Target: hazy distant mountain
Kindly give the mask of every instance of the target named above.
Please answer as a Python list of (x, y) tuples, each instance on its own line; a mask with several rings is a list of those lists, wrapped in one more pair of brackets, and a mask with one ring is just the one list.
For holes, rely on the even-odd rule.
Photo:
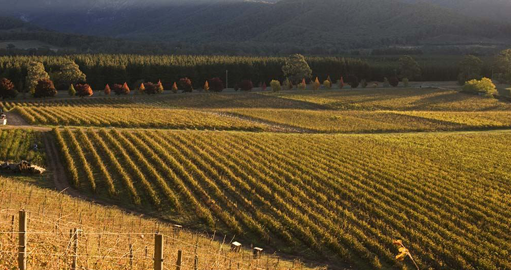
[(464, 15), (482, 18), (491, 20), (501, 22), (511, 23), (511, 0), (401, 0), (408, 3), (412, 3), (423, 2), (434, 4), (447, 8)]
[[(375, 47), (391, 45), (450, 44), (484, 44), (509, 43), (511, 38), (511, 26), (460, 14), (452, 8), (445, 8), (429, 3), (405, 3), (401, 1), (416, 2), (418, 0), (298, 0), (266, 1), (206, 0), (176, 0), (172, 1), (152, 0), (0, 0), (0, 2), (10, 2), (10, 11), (2, 10), (0, 13), (13, 15), (45, 28), (63, 32), (113, 37), (152, 42), (158, 41), (198, 45), (241, 44), (272, 46), (288, 46), (328, 48), (350, 48)], [(36, 2), (41, 4), (34, 10), (29, 7)], [(460, 0), (426, 0), (430, 1), (462, 1)]]

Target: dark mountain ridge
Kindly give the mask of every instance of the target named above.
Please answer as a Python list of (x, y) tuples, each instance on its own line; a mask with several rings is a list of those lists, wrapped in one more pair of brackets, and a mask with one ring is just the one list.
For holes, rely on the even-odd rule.
[[(197, 47), (249, 47), (255, 50), (259, 48), (279, 48), (295, 48), (289, 51), (309, 49), (328, 51), (395, 46), (450, 45), (478, 45), (491, 46), (511, 44), (511, 25), (464, 15), (438, 5), (414, 0), (283, 0), (273, 4), (266, 1), (179, 1), (165, 2), (154, 0), (139, 1), (133, 0), (97, 0), (88, 2), (82, 0), (72, 5), (66, 11), (49, 8), (64, 5), (61, 0), (46, 1), (46, 7), (32, 12), (28, 9), (23, 15), (17, 14), (35, 25), (60, 32), (118, 38), (151, 43), (159, 42), (171, 44), (173, 48), (190, 46)], [(21, 3), (35, 0), (15, 0)]]

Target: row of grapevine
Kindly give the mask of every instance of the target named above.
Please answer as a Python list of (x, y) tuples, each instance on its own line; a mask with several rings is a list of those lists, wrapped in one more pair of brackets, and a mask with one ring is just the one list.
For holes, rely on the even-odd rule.
[[(87, 134), (91, 142), (83, 144), (85, 157), (93, 157), (92, 150), (109, 166), (114, 156), (126, 167), (124, 182), (117, 172), (104, 171), (122, 194), (126, 184), (141, 195), (141, 203), (148, 207), (171, 209), (187, 217), (190, 224), (200, 221), (212, 228), (229, 231), (254, 240), (259, 245), (287, 246), (289, 251), (301, 250), (339, 263), (347, 263), (360, 268), (385, 268), (395, 266), (393, 239), (400, 238), (406, 242), (421, 268), (490, 269), (511, 267), (506, 257), (511, 251), (509, 228), (511, 214), (506, 210), (511, 206), (506, 196), (511, 191), (508, 184), (510, 165), (498, 163), (500, 156), (509, 157), (509, 134), (504, 132), (467, 137), (462, 134), (384, 135), (304, 135), (256, 133), (180, 131), (122, 131), (88, 130)], [(452, 165), (449, 160), (460, 155), (466, 156), (465, 163), (478, 165)], [(489, 160), (487, 165), (471, 152), (484, 152)], [(81, 173), (80, 180), (87, 179), (87, 173)], [(160, 201), (160, 205), (154, 204), (153, 195)], [(77, 160), (81, 160), (80, 153), (72, 155)], [(499, 195), (488, 196), (487, 189)], [(65, 143), (74, 143), (69, 135)], [(78, 138), (85, 132), (77, 130)], [(498, 149), (496, 154), (488, 149)]]
[(236, 118), (228, 118), (212, 113), (196, 110), (172, 109), (119, 108), (93, 107), (35, 107), (17, 107), (16, 110), (26, 121), (32, 124), (49, 125), (95, 126), (104, 127), (160, 128), (185, 129), (235, 130), (260, 131), (266, 129), (265, 125), (251, 122)]
[[(39, 133), (31, 131), (15, 130), (0, 130), (0, 162), (8, 161), (13, 162), (19, 162), (22, 160), (26, 160), (39, 165), (45, 165), (45, 157), (44, 148), (41, 135)], [(34, 148), (34, 143), (41, 147), (37, 149)]]

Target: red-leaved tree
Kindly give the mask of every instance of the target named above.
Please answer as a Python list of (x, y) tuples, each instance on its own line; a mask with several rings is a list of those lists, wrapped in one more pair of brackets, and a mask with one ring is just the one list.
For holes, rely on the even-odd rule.
[(18, 93), (15, 88), (14, 84), (8, 79), (6, 78), (2, 78), (0, 81), (0, 98), (4, 99), (9, 98), (14, 98), (16, 97)]
[(181, 78), (179, 82), (179, 84), (183, 92), (192, 92), (193, 90), (192, 82), (189, 78), (185, 77), (187, 78)]
[(253, 88), (253, 82), (250, 80), (243, 80), (239, 85), (240, 89), (244, 91), (251, 91)]
[(223, 81), (219, 78), (217, 77), (215, 78), (211, 78), (213, 79), (209, 80), (209, 86), (211, 91), (216, 92), (221, 92), (225, 89)]
[(117, 95), (128, 95), (130, 92), (130, 90), (127, 84), (128, 83), (124, 83), (124, 85), (118, 84), (114, 84), (113, 89), (114, 93)]
[(77, 96), (82, 97), (88, 97), (93, 95), (93, 91), (89, 84), (76, 84), (75, 86), (76, 94)]
[(53, 97), (57, 95), (57, 91), (52, 81), (48, 79), (42, 79), (44, 80), (39, 80), (36, 87), (33, 95), (37, 98), (44, 97)]
[(149, 82), (144, 84), (143, 85), (145, 89), (145, 91), (144, 92), (149, 95), (155, 94), (158, 93), (158, 86), (151, 82)]

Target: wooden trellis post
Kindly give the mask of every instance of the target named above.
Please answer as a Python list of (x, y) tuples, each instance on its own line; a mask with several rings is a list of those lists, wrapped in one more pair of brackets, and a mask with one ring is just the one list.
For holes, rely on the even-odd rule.
[(154, 235), (156, 236), (155, 237), (154, 264), (154, 270), (163, 270), (163, 251), (164, 247), (163, 242), (163, 235), (162, 235), (158, 233)]
[(71, 268), (71, 270), (77, 270), (78, 268), (78, 234), (80, 231), (80, 230), (75, 228), (71, 230), (71, 236), (73, 251), (73, 258)]
[(178, 251), (176, 266), (176, 270), (181, 270), (182, 262), (182, 252), (183, 251), (179, 250)]
[(25, 211), (21, 210), (20, 212), (19, 210), (19, 226), (18, 235), (19, 239), (18, 258), (18, 268), (21, 270), (26, 270), (27, 268), (27, 260), (26, 256), (27, 246), (27, 240), (26, 236), (27, 228), (27, 216)]

